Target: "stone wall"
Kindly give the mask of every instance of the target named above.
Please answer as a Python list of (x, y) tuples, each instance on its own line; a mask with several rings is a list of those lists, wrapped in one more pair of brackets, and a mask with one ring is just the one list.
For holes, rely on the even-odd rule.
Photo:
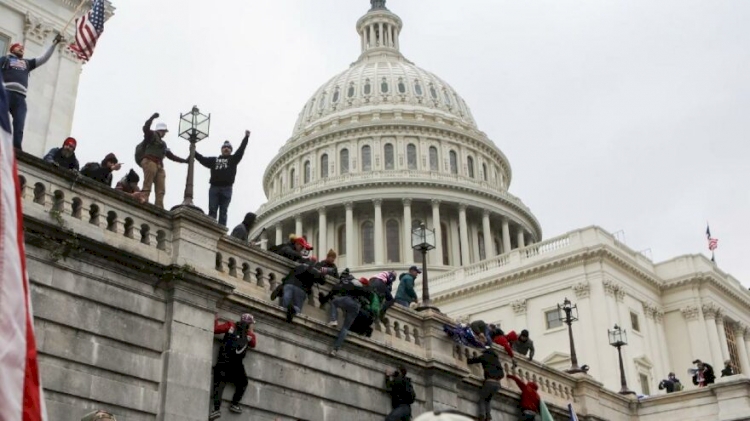
[[(257, 319), (258, 347), (245, 358), (250, 385), (242, 403), (246, 410), (237, 420), (382, 420), (390, 407), (384, 389), (384, 369), (407, 364), (416, 389), (418, 402), (413, 406), (415, 414), (432, 409), (455, 408), (474, 415), (482, 370), (465, 365), (466, 358), (475, 351), (451, 343), (442, 331), (443, 324), (453, 322), (441, 314), (393, 307), (385, 324), (378, 324), (371, 339), (351, 334), (337, 359), (326, 356), (337, 331), (328, 326), (315, 296), (311, 298), (304, 315), (287, 324), (282, 309), (269, 301), (269, 293), (291, 267), (290, 262), (225, 236), (225, 230), (204, 216), (185, 209), (168, 212), (135, 203), (126, 196), (47, 165), (24, 154), (19, 163), (22, 181), (28, 263), (43, 379), (50, 420), (73, 421), (94, 408), (106, 408), (117, 414), (119, 420), (205, 420), (208, 412), (212, 362), (217, 347), (212, 333), (214, 313), (232, 321), (247, 310)], [(636, 420), (640, 411), (663, 414), (661, 403), (639, 403), (611, 392), (586, 375), (570, 376), (537, 363), (521, 361), (516, 373), (541, 384), (541, 395), (562, 420), (567, 402), (573, 402), (582, 420)], [(736, 405), (748, 403), (750, 380), (742, 379), (693, 393), (689, 402), (681, 401), (683, 410), (693, 402), (717, 414), (737, 414)], [(503, 390), (494, 403), (495, 419), (516, 419), (518, 395), (514, 384), (504, 379)], [(234, 390), (230, 385), (224, 393), (227, 400)], [(719, 400), (713, 397), (730, 395), (733, 399)]]

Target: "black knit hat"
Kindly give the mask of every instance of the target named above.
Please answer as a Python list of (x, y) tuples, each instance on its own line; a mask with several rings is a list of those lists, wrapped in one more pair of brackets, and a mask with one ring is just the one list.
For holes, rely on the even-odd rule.
[(131, 169), (126, 176), (127, 181), (133, 183), (138, 183), (140, 180), (140, 178), (138, 174), (132, 169)]

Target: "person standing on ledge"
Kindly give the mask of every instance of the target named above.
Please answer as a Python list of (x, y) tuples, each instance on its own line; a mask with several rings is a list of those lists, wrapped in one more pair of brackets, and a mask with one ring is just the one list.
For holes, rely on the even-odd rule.
[(211, 170), (209, 194), (209, 217), (216, 219), (218, 210), (218, 223), (225, 227), (227, 223), (227, 217), (228, 207), (232, 198), (233, 185), (236, 177), (237, 167), (243, 157), (251, 132), (246, 130), (245, 135), (236, 153), (232, 155), (233, 147), (229, 141), (225, 141), (221, 148), (221, 155), (217, 157), (205, 157), (196, 151), (195, 154), (195, 159), (205, 167)]
[(152, 187), (155, 186), (155, 206), (163, 209), (164, 205), (163, 201), (165, 194), (165, 184), (166, 176), (163, 163), (165, 157), (173, 161), (181, 163), (188, 163), (187, 159), (181, 158), (174, 155), (169, 149), (164, 139), (168, 131), (167, 125), (162, 122), (157, 123), (152, 131), (151, 126), (154, 120), (159, 117), (159, 113), (154, 113), (145, 123), (143, 127), (144, 138), (142, 142), (136, 146), (135, 157), (137, 163), (143, 168), (144, 174), (144, 179), (142, 193), (148, 201)]
[(25, 48), (23, 44), (17, 43), (11, 45), (8, 55), (0, 57), (0, 69), (4, 86), (8, 94), (9, 111), (13, 119), (13, 139), (14, 147), (21, 150), (27, 111), (26, 99), (30, 72), (43, 65), (50, 59), (56, 47), (64, 39), (59, 33), (54, 39), (52, 44), (41, 57), (30, 59), (24, 59)]

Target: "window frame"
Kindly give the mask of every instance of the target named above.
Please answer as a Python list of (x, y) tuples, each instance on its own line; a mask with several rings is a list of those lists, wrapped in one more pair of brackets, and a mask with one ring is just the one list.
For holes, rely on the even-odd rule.
[(368, 172), (372, 171), (372, 147), (368, 144), (362, 146), (360, 150), (361, 168), (362, 172)]
[(418, 170), (418, 153), (417, 149), (416, 144), (412, 143), (408, 143), (406, 147), (407, 163), (407, 170)]
[[(564, 324), (560, 318), (560, 313), (558, 307), (548, 308), (543, 311), (546, 331), (553, 331), (558, 330), (564, 328)], [(548, 315), (554, 312), (557, 318), (552, 322), (559, 323), (559, 325), (551, 326), (550, 321)]]
[(320, 178), (323, 179), (328, 178), (329, 174), (329, 160), (328, 153), (323, 153), (320, 158)]
[(467, 156), (467, 174), (471, 179), (475, 178), (474, 160), (472, 156)]
[(350, 157), (348, 148), (342, 148), (339, 152), (339, 175), (350, 174)]
[(295, 168), (291, 168), (289, 171), (289, 186), (290, 190), (293, 190), (295, 187), (295, 181), (296, 173)]
[(629, 311), (630, 315), (630, 323), (632, 331), (638, 333), (642, 333), (640, 323), (640, 319), (638, 313), (634, 311), (631, 310)]
[[(438, 171), (440, 170), (440, 166), (439, 153), (438, 148), (434, 146), (430, 146), (428, 150), (428, 154), (429, 164), (430, 171)], [(433, 150), (434, 152), (434, 160), (433, 157)]]
[[(371, 220), (364, 220), (360, 226), (361, 244), (361, 261), (363, 265), (375, 264), (375, 237), (374, 222)], [(370, 231), (369, 236), (366, 230)]]
[(306, 160), (304, 164), (303, 165), (303, 184), (307, 184), (311, 182), (312, 180), (312, 169), (310, 160)]
[(458, 175), (458, 155), (456, 151), (454, 150), (450, 150), (449, 153), (449, 169), (451, 174)]
[[(386, 263), (401, 263), (401, 229), (398, 220), (393, 218), (387, 220), (385, 225), (386, 255)], [(395, 233), (395, 240), (389, 237)], [(391, 231), (394, 229), (392, 224), (395, 224), (395, 231)], [(397, 260), (391, 260), (395, 256)]]
[(389, 142), (384, 145), (384, 170), (395, 170), (395, 149), (394, 144)]

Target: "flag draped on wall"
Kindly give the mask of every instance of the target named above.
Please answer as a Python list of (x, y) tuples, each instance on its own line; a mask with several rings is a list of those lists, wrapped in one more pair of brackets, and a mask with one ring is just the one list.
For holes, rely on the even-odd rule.
[(42, 393), (34, 332), (28, 279), (26, 267), (23, 233), (23, 214), (21, 209), (20, 192), (17, 176), (17, 169), (12, 140), (8, 103), (8, 99), (0, 78), (0, 374), (0, 421), (42, 421), (47, 419)]
[(579, 420), (573, 407), (571, 403), (569, 403), (568, 405), (569, 413), (569, 417), (570, 415), (569, 421), (577, 421)]
[(76, 31), (75, 42), (70, 45), (70, 49), (76, 53), (79, 59), (86, 61), (90, 60), (98, 40), (104, 30), (104, 21), (105, 17), (104, 10), (104, 0), (95, 0), (91, 10), (76, 20)]
[(712, 258), (711, 260), (715, 262), (715, 257), (714, 252), (718, 247), (718, 239), (711, 236), (710, 228), (708, 224), (707, 222), (706, 237), (707, 235), (708, 247), (712, 254)]

